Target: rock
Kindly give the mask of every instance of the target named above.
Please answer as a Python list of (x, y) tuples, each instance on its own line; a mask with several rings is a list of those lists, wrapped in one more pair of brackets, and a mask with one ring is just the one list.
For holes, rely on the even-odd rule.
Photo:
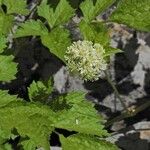
[(64, 93), (72, 91), (86, 91), (86, 90), (83, 85), (84, 82), (82, 82), (84, 81), (78, 78), (79, 77), (71, 76), (69, 73), (66, 67), (62, 66), (64, 67), (61, 67), (59, 71), (54, 75), (54, 85), (55, 89), (57, 89), (59, 93)]

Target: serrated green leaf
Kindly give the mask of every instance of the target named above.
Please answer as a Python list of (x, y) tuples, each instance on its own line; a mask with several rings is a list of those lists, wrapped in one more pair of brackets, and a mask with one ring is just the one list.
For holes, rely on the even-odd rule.
[(15, 75), (17, 72), (17, 64), (14, 62), (13, 61), (14, 57), (12, 56), (6, 56), (0, 55), (0, 81), (9, 81), (15, 79)]
[(1, 35), (0, 38), (0, 52), (1, 54), (4, 50), (4, 48), (8, 47), (6, 46), (7, 40), (5, 36)]
[(104, 120), (103, 120), (101, 116), (97, 114), (97, 112), (93, 106), (93, 104), (92, 103), (85, 100), (84, 96), (85, 94), (78, 92), (80, 93), (71, 93), (66, 96), (65, 99), (67, 103), (67, 104), (71, 106), (71, 108), (64, 110), (58, 112), (58, 118), (55, 124), (56, 127), (66, 129), (70, 131), (76, 131), (80, 133), (91, 134), (91, 135), (106, 136), (108, 135), (107, 131), (103, 129), (104, 127), (102, 124)]
[[(11, 132), (11, 130), (15, 128), (21, 137), (27, 137), (26, 140), (26, 141), (36, 143), (34, 144), (38, 147), (43, 147), (46, 149), (44, 150), (49, 150), (49, 136), (53, 129), (53, 121), (55, 118), (56, 117), (54, 112), (49, 109), (49, 107), (44, 106), (40, 105), (37, 103), (29, 103), (22, 101), (13, 98), (5, 92), (5, 99), (8, 99), (9, 103), (3, 107), (0, 108), (0, 121), (1, 119), (0, 128), (3, 130), (7, 132)], [(0, 96), (3, 95), (4, 97), (4, 92), (0, 90)], [(3, 99), (5, 103), (5, 101), (2, 96), (1, 101), (3, 105)]]
[(1, 12), (0, 13), (0, 34), (4, 34), (5, 35), (10, 32), (11, 27), (12, 29), (13, 21), (14, 17), (10, 15), (7, 15)]
[(47, 35), (41, 37), (41, 38), (43, 45), (44, 45), (49, 48), (50, 52), (57, 56), (60, 59), (65, 62), (64, 57), (64, 55), (67, 49), (67, 47), (71, 45), (71, 39), (68, 37), (70, 36), (69, 31), (63, 28), (62, 28), (59, 27), (55, 28)]
[(26, 1), (24, 0), (3, 0), (3, 4), (7, 6), (7, 14), (10, 14), (14, 13), (18, 14), (27, 15), (29, 11), (27, 9)]
[(39, 101), (43, 103), (46, 103), (48, 98), (53, 90), (52, 84), (51, 86), (49, 82), (48, 88), (46, 85), (45, 85), (40, 81), (36, 82), (34, 80), (28, 89), (29, 97), (31, 101)]
[(36, 20), (30, 20), (28, 21), (27, 21), (21, 25), (20, 26), (20, 27), (15, 34), (15, 35), (16, 38), (20, 37), (29, 36), (43, 36), (48, 34), (48, 31), (45, 25), (39, 20), (35, 21)]
[(88, 23), (83, 20), (82, 20), (79, 25), (80, 30), (83, 35), (85, 41), (86, 40), (91, 41), (95, 43), (99, 43), (104, 46), (109, 45), (110, 39), (107, 28), (106, 27), (103, 23), (99, 22), (96, 22)]
[(67, 0), (60, 0), (55, 10), (53, 9), (55, 8), (53, 8), (47, 4), (47, 0), (43, 0), (43, 1), (39, 7), (38, 8), (38, 15), (44, 17), (48, 22), (50, 27), (53, 28), (53, 27), (58, 25), (63, 24), (69, 20), (74, 14), (75, 10), (70, 6)]
[(138, 30), (146, 31), (150, 31), (150, 21), (149, 17), (150, 11), (150, 0), (120, 0), (120, 1), (116, 10), (111, 16), (110, 19), (111, 21), (123, 24), (125, 24)]
[(103, 140), (98, 139), (98, 138), (86, 135), (78, 134), (74, 135), (73, 135), (66, 138), (62, 135), (59, 136), (60, 138), (61, 143), (62, 147), (62, 149), (67, 150), (86, 150), (84, 149), (89, 150), (120, 150), (115, 145)]
[(115, 2), (115, 0), (96, 0), (95, 4), (93, 0), (86, 0), (80, 4), (80, 7), (84, 16), (84, 20), (87, 22), (89, 22), (93, 20), (94, 18), (95, 20), (95, 17), (101, 13), (107, 8)]

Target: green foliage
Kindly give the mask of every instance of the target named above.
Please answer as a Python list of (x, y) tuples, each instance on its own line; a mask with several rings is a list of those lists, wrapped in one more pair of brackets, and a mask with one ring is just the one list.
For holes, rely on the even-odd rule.
[(68, 30), (63, 27), (57, 25), (63, 24), (69, 20), (74, 14), (74, 10), (69, 4), (66, 0), (61, 0), (54, 11), (54, 8), (47, 5), (47, 0), (43, 0), (40, 6), (38, 6), (38, 14), (43, 17), (48, 21), (49, 25), (51, 28), (55, 26), (57, 26), (57, 27), (54, 28), (49, 32), (45, 25), (39, 20), (35, 21), (36, 20), (30, 20), (21, 25), (19, 29), (17, 31), (15, 35), (16, 38), (20, 37), (29, 36), (40, 36), (42, 41), (43, 45), (49, 48), (50, 52), (54, 54), (63, 61), (65, 62), (64, 57), (65, 52), (67, 48), (71, 43), (71, 39), (69, 38), (70, 34)]
[[(0, 5), (0, 54), (1, 53), (5, 51), (3, 50), (7, 47), (6, 45), (8, 41), (7, 42), (7, 37), (11, 30), (14, 24), (14, 16), (12, 14), (16, 13), (21, 14), (27, 14), (26, 3), (24, 0), (1, 0), (0, 3), (1, 6), (3, 3), (7, 8), (7, 12), (5, 13)], [(17, 72), (17, 64), (13, 62), (14, 57), (12, 56), (5, 56), (1, 54), (0, 57), (0, 81), (7, 81), (7, 82), (11, 80), (15, 79), (15, 75)]]
[(59, 26), (57, 25), (63, 24), (69, 20), (74, 14), (75, 10), (70, 6), (67, 0), (60, 0), (56, 8), (57, 9), (55, 9), (47, 4), (47, 0), (43, 0), (41, 4), (38, 8), (38, 15), (41, 16), (47, 20), (50, 27), (53, 28), (55, 26)]
[(13, 24), (13, 16), (12, 15), (8, 15), (2, 12), (0, 12), (0, 35), (3, 34), (8, 34), (9, 33), (11, 28), (12, 28)]
[(13, 62), (12, 62), (14, 57), (12, 56), (6, 56), (0, 55), (0, 81), (7, 81), (15, 79), (15, 75), (17, 72), (17, 64)]
[(3, 144), (7, 138), (8, 140), (9, 138), (11, 136), (0, 129), (0, 144)]
[(2, 53), (4, 49), (4, 48), (8, 47), (6, 45), (7, 41), (6, 37), (2, 35), (1, 37), (0, 35), (0, 53)]
[[(48, 101), (49, 97), (53, 90), (51, 82), (45, 83), (41, 81), (33, 82), (28, 89), (30, 102), (26, 102), (16, 96), (9, 95), (6, 91), (0, 91), (0, 149), (7, 150), (12, 150), (11, 145), (6, 142), (10, 139), (14, 139), (18, 136), (22, 137), (18, 143), (26, 150), (33, 150), (37, 147), (42, 147), (48, 150), (49, 148), (49, 142), (50, 134), (57, 128), (78, 132), (76, 134), (66, 138), (60, 135), (60, 139), (62, 144), (62, 148), (66, 150), (75, 149), (83, 149), (114, 150), (118, 148), (102, 138), (109, 135), (103, 126), (104, 120), (96, 111), (93, 104), (85, 99), (85, 94), (81, 92), (73, 92), (62, 95)], [(66, 0), (50, 1), (50, 5), (47, 0), (42, 0), (40, 5), (37, 7), (36, 18), (28, 19), (24, 23), (20, 24), (14, 36), (16, 38), (28, 36), (39, 36), (43, 45), (47, 47), (51, 52), (64, 62), (65, 62), (64, 57), (68, 46), (70, 46), (72, 41), (69, 30), (65, 26), (68, 21), (75, 15), (75, 8), (78, 8), (79, 1), (70, 1)], [(79, 28), (84, 40), (92, 41), (94, 44), (97, 43), (101, 44), (105, 50), (104, 58), (105, 56), (107, 58), (113, 54), (120, 52), (120, 50), (110, 47), (110, 43), (109, 32), (107, 24), (104, 20), (97, 20), (96, 17), (107, 9), (111, 5), (116, 1), (114, 0), (84, 0), (79, 7), (83, 14), (81, 20), (77, 25)], [(0, 5), (5, 4), (7, 12), (5, 12), (1, 6), (0, 11), (0, 81), (9, 81), (15, 79), (15, 75), (17, 72), (17, 64), (13, 62), (14, 56), (7, 56), (4, 50), (7, 48), (7, 44), (9, 44), (8, 35), (15, 23), (14, 15), (28, 15), (27, 5), (25, 0), (0, 0)], [(121, 0), (118, 5), (118, 7), (111, 17), (109, 21), (112, 21), (125, 24), (135, 28), (136, 29), (144, 31), (150, 31), (150, 20), (148, 19), (150, 10), (150, 3), (146, 0), (141, 1), (139, 0)], [(56, 3), (55, 7), (52, 3)], [(13, 133), (15, 129), (16, 134)], [(43, 22), (44, 18), (46, 22)]]
[(65, 62), (64, 57), (64, 55), (68, 46), (71, 44), (71, 39), (69, 37), (70, 33), (69, 35), (69, 31), (61, 27), (57, 27), (55, 28), (47, 35), (41, 37), (41, 38), (43, 45), (44, 45), (49, 48), (50, 52), (54, 54), (63, 61)]
[[(2, 100), (0, 102), (0, 108), (6, 107), (9, 103), (11, 103), (15, 101), (18, 102), (18, 101), (22, 101), (22, 99), (18, 98), (16, 97), (18, 96), (12, 96), (8, 94), (7, 95), (7, 91), (4, 91), (0, 90), (0, 95)], [(17, 99), (17, 100), (16, 101), (16, 99)]]
[(7, 132), (6, 130), (2, 130), (0, 127), (0, 150), (12, 150), (12, 145), (6, 141), (11, 140), (13, 140), (18, 136), (13, 133), (8, 132), (10, 131)]
[(95, 22), (87, 23), (83, 20), (82, 20), (79, 25), (81, 33), (83, 34), (84, 40), (88, 40), (93, 42), (96, 43), (100, 43), (104, 46), (109, 45), (109, 36), (108, 31), (104, 23), (100, 22)]
[(36, 82), (34, 80), (28, 89), (29, 95), (30, 100), (33, 101), (37, 101), (37, 100), (41, 102), (46, 103), (47, 100), (53, 90), (53, 88), (50, 81), (48, 82), (48, 86), (47, 86), (42, 82), (40, 81)]
[(119, 150), (116, 146), (110, 143), (103, 140), (99, 140), (98, 138), (94, 138), (94, 137), (81, 134), (75, 134), (77, 135), (73, 135), (66, 138), (62, 135), (60, 135), (60, 140), (62, 144), (62, 149), (67, 150), (86, 150), (84, 149), (91, 150), (96, 150), (94, 149), (99, 150)]
[(91, 134), (93, 135), (104, 136), (108, 135), (106, 131), (102, 129), (105, 127), (101, 124), (103, 121), (102, 117), (99, 115), (97, 113), (92, 103), (85, 100), (84, 96), (85, 94), (80, 92), (76, 93), (72, 92), (74, 93), (70, 93), (65, 97), (64, 98), (64, 104), (66, 101), (67, 106), (69, 106), (67, 110), (66, 109), (59, 111), (58, 112), (59, 116), (58, 121), (55, 125), (57, 128), (61, 128), (66, 129), (70, 131), (76, 131), (80, 133)]
[(28, 11), (26, 7), (28, 7), (26, 5), (26, 1), (24, 0), (2, 0), (2, 3), (7, 6), (7, 13), (10, 14), (14, 14), (12, 13), (18, 14), (27, 15), (29, 11)]
[(106, 46), (105, 48), (106, 50), (106, 54), (105, 52), (104, 57), (106, 57), (106, 59), (114, 54), (118, 53), (122, 53), (123, 51), (120, 50), (120, 49)]
[(0, 104), (0, 121), (1, 119), (0, 128), (1, 130), (7, 133), (7, 135), (2, 137), (1, 144), (6, 142), (10, 138), (13, 133), (12, 131), (15, 129), (22, 139), (19, 144), (21, 144), (24, 148), (26, 150), (34, 149), (36, 147), (43, 147), (47, 150), (49, 149), (49, 137), (53, 130), (56, 128), (66, 129), (70, 131), (75, 131), (84, 134), (92, 135), (95, 139), (94, 135), (103, 136), (107, 136), (108, 134), (103, 128), (102, 121), (103, 123), (103, 119), (98, 115), (93, 107), (93, 103), (85, 101), (84, 94), (80, 92), (76, 93), (75, 92), (65, 95), (64, 99), (69, 107), (61, 110), (53, 111), (52, 107), (49, 107), (45, 105), (40, 104), (36, 102), (29, 103), (17, 98), (16, 96), (11, 96), (5, 91), (0, 91), (0, 95), (1, 99)]
[(114, 12), (110, 18), (111, 21), (116, 22), (123, 24), (125, 24), (138, 30), (146, 31), (150, 31), (150, 21), (149, 17), (150, 11), (150, 1), (148, 0), (120, 0), (117, 10)]
[(41, 35), (46, 36), (48, 33), (48, 31), (44, 24), (39, 20), (35, 21), (36, 20), (29, 20), (25, 22), (26, 23), (21, 24), (19, 30), (17, 30), (16, 34), (15, 32), (15, 37), (18, 38), (18, 37), (31, 36), (43, 36)]
[(25, 0), (1, 0), (0, 3), (1, 6), (3, 4), (6, 6), (7, 10), (7, 12), (5, 13), (0, 5), (0, 35), (1, 34), (7, 34), (9, 33), (11, 28), (12, 28), (14, 21), (14, 17), (13, 15), (14, 13), (17, 14), (27, 15), (28, 14), (28, 10), (25, 8), (27, 7), (26, 2)]
[(85, 41), (86, 40), (91, 41), (95, 43), (99, 43), (100, 44), (104, 47), (105, 51), (104, 57), (106, 57), (106, 60), (109, 60), (109, 57), (114, 54), (117, 53), (123, 52), (119, 49), (115, 49), (117, 48), (110, 47), (110, 42), (109, 31), (105, 24), (103, 22), (95, 21), (93, 23), (93, 21), (89, 23), (85, 21), (84, 17), (83, 20), (80, 22), (79, 27)]
[[(28, 103), (18, 99), (13, 96), (8, 95), (6, 91), (0, 91), (1, 100), (0, 103), (0, 118), (1, 122), (0, 124), (0, 128), (6, 132), (11, 132), (15, 128), (19, 134), (26, 139), (20, 143), (24, 146), (27, 146), (28, 141), (29, 142), (34, 144), (34, 149), (37, 145), (37, 147), (41, 147), (41, 146), (45, 148), (45, 150), (49, 149), (49, 136), (53, 128), (52, 120), (55, 115), (48, 107), (40, 105), (33, 103)], [(4, 107), (4, 102), (6, 102), (6, 104)], [(5, 99), (7, 99), (7, 103), (6, 101)], [(2, 102), (2, 107), (1, 105)]]
[(95, 4), (93, 0), (85, 0), (85, 1), (81, 3), (80, 7), (82, 11), (84, 16), (84, 20), (87, 22), (91, 22), (94, 18), (95, 20), (95, 17), (101, 13), (107, 8), (114, 2), (116, 1), (114, 0), (96, 0)]

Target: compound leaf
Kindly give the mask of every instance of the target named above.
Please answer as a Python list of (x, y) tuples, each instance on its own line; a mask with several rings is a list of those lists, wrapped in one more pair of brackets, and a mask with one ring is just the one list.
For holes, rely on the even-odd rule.
[(118, 6), (115, 12), (111, 15), (110, 19), (111, 21), (123, 24), (125, 24), (138, 30), (146, 31), (150, 31), (150, 21), (149, 17), (150, 11), (150, 0), (121, 0), (118, 4)]

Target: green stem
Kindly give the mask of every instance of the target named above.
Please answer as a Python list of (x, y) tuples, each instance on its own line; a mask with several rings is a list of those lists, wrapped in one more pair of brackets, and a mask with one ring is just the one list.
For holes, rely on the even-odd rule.
[(112, 81), (107, 71), (105, 71), (105, 72), (107, 79), (108, 83), (110, 84), (114, 91), (116, 95), (116, 96), (120, 101), (124, 109), (128, 112), (128, 108), (126, 106), (124, 102), (120, 96), (120, 95), (115, 85)]

